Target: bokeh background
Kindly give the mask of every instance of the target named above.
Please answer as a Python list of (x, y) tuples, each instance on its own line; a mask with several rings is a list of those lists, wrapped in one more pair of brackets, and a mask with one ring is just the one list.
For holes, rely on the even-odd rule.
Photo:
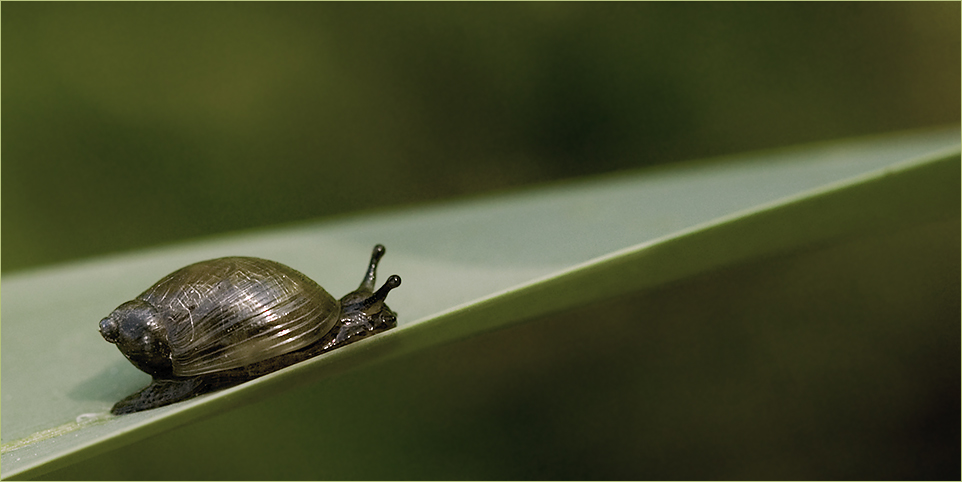
[(656, 164), (813, 141), (958, 122), (960, 118), (960, 3), (636, 3), (380, 4), (356, 3), (30, 3), (4, 3), (2, 11), (2, 272), (213, 234), (378, 209), (387, 209)]
[[(960, 3), (227, 3), (2, 3), (2, 273), (206, 236), (376, 210), (389, 210), (685, 160), (832, 139), (960, 122)], [(490, 479), (953, 479), (958, 477), (959, 349), (958, 221), (768, 260), (536, 320), (333, 378), (323, 384), (276, 395), (292, 417), (263, 416), (254, 404), (241, 409), (247, 436), (223, 440), (233, 416), (214, 417), (50, 475), (53, 479), (225, 478), (210, 460), (231, 460), (241, 478)], [(253, 439), (272, 446), (287, 459), (262, 461)], [(130, 460), (142, 470), (134, 478), (104, 460)], [(349, 407), (364, 416), (346, 417), (316, 407)]]

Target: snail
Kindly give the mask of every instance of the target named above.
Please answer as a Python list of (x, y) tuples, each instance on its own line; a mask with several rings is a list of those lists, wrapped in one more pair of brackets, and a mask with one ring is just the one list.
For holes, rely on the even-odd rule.
[(132, 365), (154, 377), (148, 386), (116, 403), (110, 412), (121, 414), (156, 408), (247, 381), (396, 326), (396, 314), (384, 303), (388, 293), (402, 283), (399, 276), (391, 275), (380, 289), (374, 291), (377, 266), (386, 249), (378, 244), (373, 251), (367, 271), (358, 289), (337, 300), (307, 276), (281, 263), (253, 257), (226, 257), (195, 263), (169, 274), (133, 300), (121, 305), (100, 322), (99, 331), (105, 340), (116, 345)]

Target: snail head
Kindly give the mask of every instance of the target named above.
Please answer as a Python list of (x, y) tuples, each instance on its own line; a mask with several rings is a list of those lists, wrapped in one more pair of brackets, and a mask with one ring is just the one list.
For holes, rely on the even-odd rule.
[(357, 321), (362, 320), (370, 325), (371, 332), (380, 332), (396, 326), (396, 313), (385, 304), (385, 300), (389, 292), (401, 285), (401, 278), (397, 275), (391, 275), (378, 290), (374, 291), (377, 265), (385, 253), (385, 247), (379, 244), (374, 247), (369, 265), (365, 276), (358, 289), (342, 297), (340, 301), (342, 309), (342, 319)]

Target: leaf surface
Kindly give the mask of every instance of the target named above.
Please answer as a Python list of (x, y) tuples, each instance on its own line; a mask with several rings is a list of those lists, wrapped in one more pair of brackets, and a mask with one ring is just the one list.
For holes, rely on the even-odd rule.
[[(319, 387), (336, 375), (349, 376), (363, 366), (381, 363), (541, 317), (636, 292), (644, 292), (713, 271), (787, 253), (959, 218), (959, 129), (954, 127), (811, 145), (642, 170), (459, 201), (233, 235), (106, 257), (3, 277), (2, 402), (2, 477), (30, 478), (77, 466), (71, 476), (99, 476), (84, 469), (100, 459), (124, 466), (112, 453), (160, 434), (174, 439), (188, 427), (216, 416), (220, 427), (243, 427), (254, 418), (279, 412), (288, 394)], [(354, 289), (361, 278), (372, 245), (383, 242), (388, 251), (379, 268), (380, 281), (397, 272), (404, 284), (389, 296), (389, 306), (399, 313), (399, 328), (228, 390), (154, 410), (120, 417), (103, 416), (114, 402), (146, 385), (149, 380), (100, 337), (96, 326), (102, 317), (167, 274), (192, 262), (223, 256), (255, 256), (280, 261), (308, 275), (337, 297)], [(210, 458), (205, 476), (237, 478), (228, 460)], [(218, 434), (224, 438), (257, 437), (238, 428)], [(119, 474), (136, 478), (136, 459)], [(357, 394), (365, 391), (363, 379), (354, 381)]]

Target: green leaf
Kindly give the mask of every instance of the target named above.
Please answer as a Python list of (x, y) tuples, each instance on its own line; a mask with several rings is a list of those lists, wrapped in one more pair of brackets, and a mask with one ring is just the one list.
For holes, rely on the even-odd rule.
[[(554, 319), (567, 332), (603, 327), (606, 307), (704, 281), (703, 277), (745, 268), (750, 276), (773, 268), (765, 261), (896, 239), (927, 260), (944, 252), (917, 247), (955, 233), (954, 253), (958, 256), (960, 152), (958, 127), (797, 147), (625, 173), (492, 196), (205, 240), (10, 275), (3, 278), (2, 406), (3, 478), (120, 478), (515, 478), (559, 473), (532, 470), (531, 440), (502, 432), (533, 418), (498, 415), (507, 425), (475, 424), (461, 418), (459, 409), (497, 413), (499, 392), (507, 389), (498, 377), (469, 380), (475, 392), (444, 405), (445, 390), (474, 373), (472, 367), (516, 361), (508, 370), (531, 370), (509, 351), (538, 352), (537, 336), (516, 338), (527, 326), (552, 331)], [(392, 293), (388, 304), (399, 313), (399, 328), (228, 390), (154, 410), (118, 417), (104, 415), (114, 402), (144, 386), (150, 380), (100, 337), (96, 327), (103, 316), (168, 273), (191, 262), (228, 255), (248, 255), (277, 260), (304, 272), (337, 297), (353, 289), (361, 278), (370, 248), (379, 241), (389, 248), (380, 268), (381, 278), (400, 273), (404, 284)], [(765, 300), (786, 288), (762, 284), (758, 294), (710, 284), (703, 296), (726, 292), (726, 299), (759, 297), (758, 311), (785, 303)], [(845, 270), (830, 267), (809, 282), (847, 292)], [(605, 342), (590, 342), (554, 361), (557, 367), (604, 351)], [(563, 404), (588, 396), (560, 381), (544, 389)], [(423, 427), (454, 427), (463, 438), (432, 437)], [(692, 334), (693, 345), (711, 343), (710, 332)], [(445, 375), (431, 375), (439, 362), (458, 369)], [(667, 326), (678, 319), (669, 310), (657, 320)], [(886, 241), (876, 248), (880, 254), (902, 244)], [(410, 402), (406, 413), (385, 393)], [(482, 351), (472, 350), (487, 340), (501, 340)], [(454, 449), (465, 442), (474, 458)], [(683, 387), (686, 381), (674, 378), (666, 387)], [(587, 431), (581, 443), (601, 434)], [(324, 427), (303, 433), (295, 427)], [(930, 236), (905, 236), (913, 231)]]

